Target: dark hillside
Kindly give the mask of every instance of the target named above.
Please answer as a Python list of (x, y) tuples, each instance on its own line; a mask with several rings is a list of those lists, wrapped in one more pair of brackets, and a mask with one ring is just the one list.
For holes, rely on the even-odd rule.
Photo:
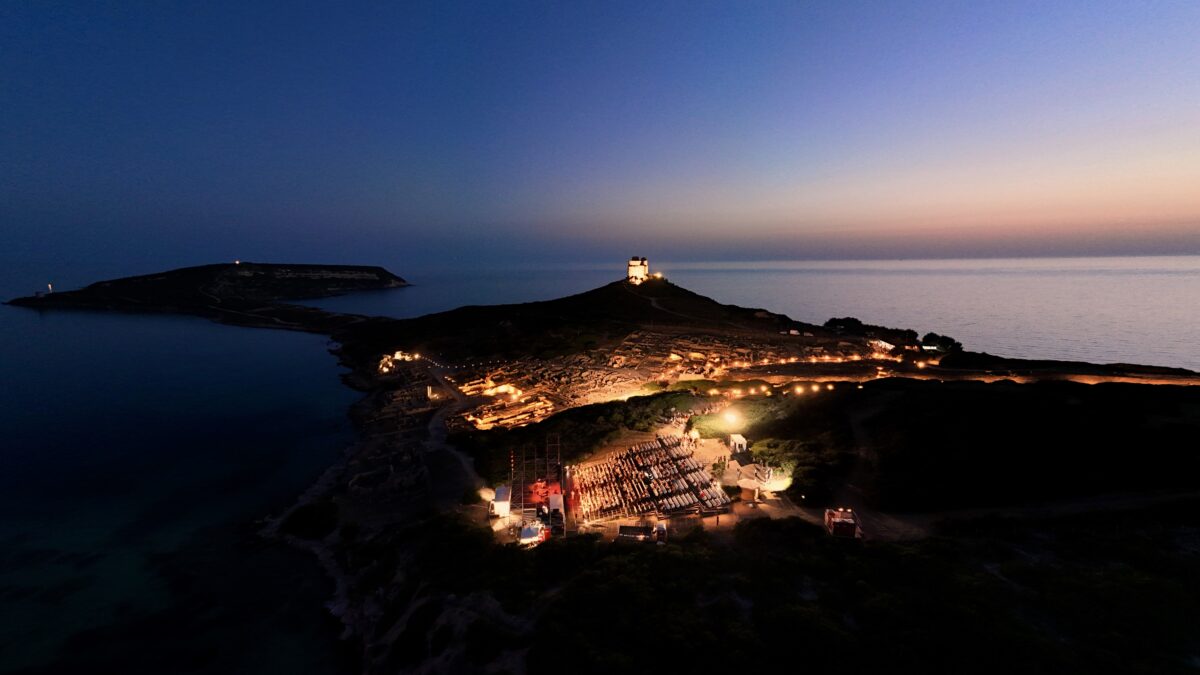
[(399, 345), (449, 358), (469, 356), (481, 358), (516, 355), (551, 356), (585, 349), (624, 336), (638, 327), (683, 327), (694, 330), (735, 330), (774, 334), (794, 327), (826, 334), (824, 330), (762, 310), (725, 305), (664, 280), (653, 279), (638, 286), (620, 280), (583, 293), (553, 300), (509, 305), (471, 306), (403, 321), (374, 320), (355, 325), (337, 337), (347, 345), (347, 352), (371, 356)]
[(816, 451), (858, 454), (858, 465), (841, 480), (855, 484), (872, 507), (900, 511), (934, 511), (966, 507), (1020, 505), (1104, 494), (1164, 489), (1200, 490), (1200, 387), (1046, 382), (1032, 384), (894, 379), (866, 383), (863, 389), (847, 388), (792, 402), (784, 416), (767, 419), (746, 433), (754, 441), (773, 439), (797, 443), (775, 443), (783, 454), (795, 453), (793, 460), (803, 463)]
[(1006, 358), (982, 352), (962, 351), (948, 354), (940, 359), (940, 368), (948, 370), (987, 371), (997, 371), (1016, 375), (1035, 374), (1046, 371), (1080, 374), (1110, 375), (1134, 372), (1149, 375), (1165, 375), (1188, 376), (1196, 374), (1183, 368), (1126, 364), (1095, 364), (1077, 361), (1043, 360)]

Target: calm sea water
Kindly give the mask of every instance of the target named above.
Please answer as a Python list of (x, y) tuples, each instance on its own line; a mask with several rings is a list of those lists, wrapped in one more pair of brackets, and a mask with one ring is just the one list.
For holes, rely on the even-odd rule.
[[(345, 412), (357, 396), (340, 384), (338, 368), (320, 336), (219, 326), (199, 319), (82, 313), (45, 313), (0, 306), (0, 672), (141, 672), (342, 672), (344, 664), (322, 604), (331, 589), (309, 557), (257, 540), (253, 521), (286, 505), (329, 464), (352, 435)], [(720, 301), (766, 308), (817, 324), (834, 315), (952, 335), (973, 349), (1013, 356), (1146, 363), (1200, 369), (1200, 257), (959, 261), (704, 263), (650, 263), (674, 281)], [(507, 270), (412, 270), (389, 264), (416, 284), (410, 288), (327, 299), (313, 304), (345, 311), (405, 317), (461, 306), (548, 299), (593, 288), (622, 275), (619, 261), (614, 265)]]
[(67, 312), (50, 313), (0, 306), (0, 530), (0, 672), (86, 672), (199, 672), (336, 673), (340, 662), (333, 629), (321, 605), (332, 589), (309, 555), (261, 542), (254, 534), (254, 521), (288, 503), (328, 465), (353, 435), (345, 413), (357, 396), (339, 382), (339, 369), (320, 336), (226, 327), (198, 319)]
[[(723, 302), (770, 309), (810, 323), (821, 323), (834, 316), (854, 316), (870, 323), (948, 334), (962, 341), (967, 348), (1005, 356), (1178, 366), (1200, 371), (1200, 256), (1158, 257), (882, 261), (793, 261), (745, 263), (651, 263), (652, 270), (664, 272), (673, 282)], [(622, 275), (620, 264), (526, 270), (434, 270), (409, 276), (419, 285), (396, 292), (341, 297), (318, 302), (322, 307), (405, 318), (460, 305), (520, 302), (548, 299), (593, 288)]]

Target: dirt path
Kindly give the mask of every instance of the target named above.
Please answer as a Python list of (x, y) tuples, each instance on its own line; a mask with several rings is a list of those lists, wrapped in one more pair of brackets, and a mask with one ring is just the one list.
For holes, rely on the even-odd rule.
[(468, 489), (483, 487), (484, 481), (475, 470), (473, 460), (448, 442), (447, 418), (463, 411), (468, 405), (468, 399), (451, 383), (446, 380), (443, 367), (431, 367), (430, 372), (440, 385), (454, 397), (454, 403), (440, 408), (430, 419), (427, 429), (428, 435), (425, 444), (425, 458), (433, 481), (432, 492), (439, 509), (452, 508), (461, 504), (464, 495)]
[(873, 456), (873, 441), (863, 424), (864, 420), (886, 409), (894, 395), (882, 400), (875, 406), (851, 417), (849, 421), (854, 439), (856, 461), (847, 480), (834, 494), (836, 506), (852, 508), (858, 516), (865, 538), (880, 540), (908, 540), (925, 538), (932, 533), (931, 520), (881, 512), (868, 506), (859, 486), (866, 477), (868, 460)]
[[(655, 310), (671, 315), (686, 319), (691, 322), (702, 324), (712, 324), (715, 320), (707, 319), (703, 319), (678, 312), (665, 308), (659, 303), (659, 299), (655, 297), (640, 295), (629, 288), (627, 284), (621, 287), (631, 295), (641, 299), (646, 299)], [(716, 321), (716, 323), (722, 323), (734, 327), (741, 331), (746, 330), (746, 327), (731, 321)]]

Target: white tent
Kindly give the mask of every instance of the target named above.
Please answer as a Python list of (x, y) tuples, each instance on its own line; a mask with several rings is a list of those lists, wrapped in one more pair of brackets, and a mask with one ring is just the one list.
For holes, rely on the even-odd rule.
[(503, 518), (510, 514), (511, 500), (511, 488), (508, 486), (500, 486), (496, 488), (494, 500), (489, 504), (489, 510), (490, 514)]

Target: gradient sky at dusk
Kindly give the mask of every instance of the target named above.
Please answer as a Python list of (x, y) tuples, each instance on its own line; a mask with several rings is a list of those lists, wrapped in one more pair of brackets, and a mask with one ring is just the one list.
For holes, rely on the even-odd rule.
[(1200, 2), (1091, 2), (465, 3), (106, 3), (7, 2), (0, 6), (0, 242), (5, 259), (64, 262), (96, 257), (154, 267), (232, 258), (373, 262), (433, 256), (583, 260), (638, 251), (676, 259), (1158, 253), (1200, 253)]

